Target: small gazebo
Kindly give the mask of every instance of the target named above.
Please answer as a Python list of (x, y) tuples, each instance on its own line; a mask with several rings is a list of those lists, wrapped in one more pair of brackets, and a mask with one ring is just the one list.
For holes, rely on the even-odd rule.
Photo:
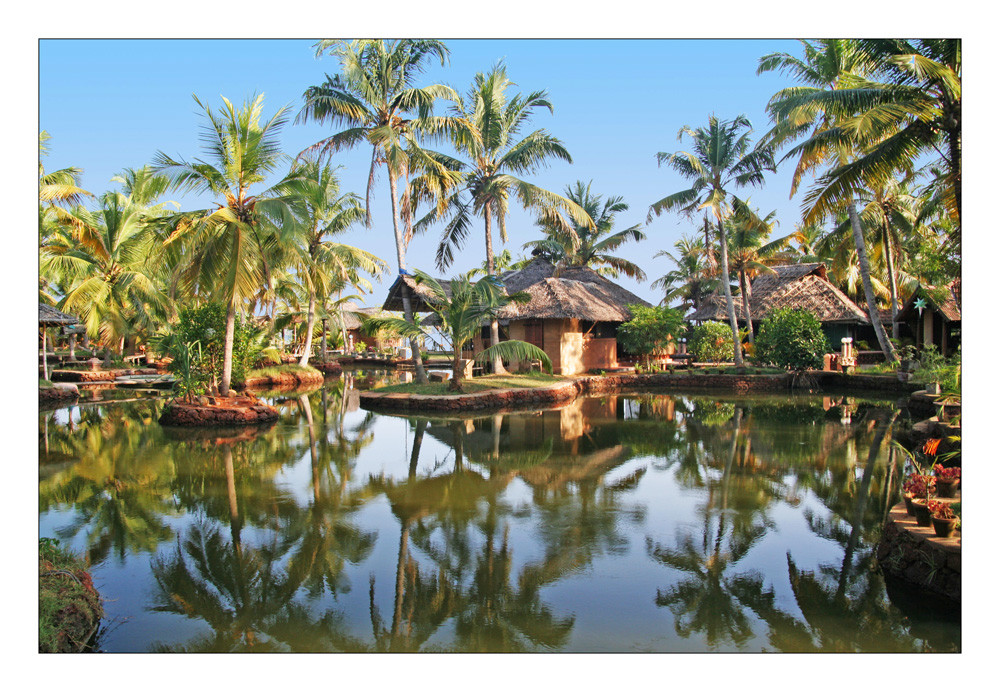
[(42, 340), (42, 351), (43, 379), (48, 379), (46, 329), (50, 327), (62, 327), (76, 324), (80, 321), (75, 317), (66, 313), (62, 312), (51, 306), (39, 303), (39, 325), (41, 330)]

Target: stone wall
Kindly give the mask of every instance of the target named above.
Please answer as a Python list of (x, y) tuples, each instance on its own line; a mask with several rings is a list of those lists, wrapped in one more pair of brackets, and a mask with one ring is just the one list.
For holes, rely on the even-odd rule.
[(953, 538), (937, 538), (932, 527), (917, 527), (915, 519), (906, 514), (905, 505), (901, 504), (892, 509), (876, 552), (876, 557), (883, 571), (925, 590), (955, 601), (961, 601), (961, 533), (957, 532)]

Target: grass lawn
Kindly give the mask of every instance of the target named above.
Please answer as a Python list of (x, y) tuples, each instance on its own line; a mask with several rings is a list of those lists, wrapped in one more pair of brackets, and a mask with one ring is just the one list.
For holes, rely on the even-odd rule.
[[(487, 375), (463, 380), (462, 385), (463, 393), (474, 393), (497, 389), (520, 388), (532, 388), (541, 387), (565, 381), (571, 378), (541, 373), (532, 373), (523, 375)], [(424, 385), (413, 383), (399, 384), (376, 388), (378, 393), (402, 393), (426, 395), (444, 395), (454, 393), (448, 391), (449, 382), (442, 383), (431, 383)]]
[(318, 370), (310, 366), (303, 366), (296, 364), (284, 364), (271, 366), (251, 370), (245, 375), (246, 379), (278, 376), (285, 374), (322, 374)]

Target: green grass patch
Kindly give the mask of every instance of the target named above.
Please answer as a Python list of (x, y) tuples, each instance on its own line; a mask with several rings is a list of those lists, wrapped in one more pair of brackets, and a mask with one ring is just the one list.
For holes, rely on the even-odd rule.
[[(472, 393), (500, 389), (543, 387), (565, 381), (570, 378), (542, 373), (533, 373), (521, 375), (486, 375), (469, 379), (463, 380), (462, 387), (463, 393)], [(426, 395), (439, 395), (454, 394), (447, 390), (451, 382), (424, 384), (410, 383), (391, 385), (377, 388), (378, 393), (402, 393)]]
[(103, 615), (103, 609), (84, 562), (61, 548), (55, 539), (41, 538), (39, 542), (39, 651), (47, 653), (78, 651), (84, 646)]
[(286, 374), (300, 375), (305, 374), (310, 374), (323, 375), (320, 371), (310, 366), (302, 366), (298, 364), (286, 364), (282, 365), (269, 366), (251, 370), (246, 374), (246, 379), (270, 377), (278, 376)]

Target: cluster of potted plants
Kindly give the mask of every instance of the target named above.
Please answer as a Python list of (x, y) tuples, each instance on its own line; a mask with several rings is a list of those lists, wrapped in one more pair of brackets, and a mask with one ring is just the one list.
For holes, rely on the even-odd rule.
[(931, 522), (928, 503), (932, 494), (935, 490), (936, 484), (936, 476), (911, 473), (903, 482), (903, 494), (908, 514), (915, 517), (918, 526), (931, 527)]

